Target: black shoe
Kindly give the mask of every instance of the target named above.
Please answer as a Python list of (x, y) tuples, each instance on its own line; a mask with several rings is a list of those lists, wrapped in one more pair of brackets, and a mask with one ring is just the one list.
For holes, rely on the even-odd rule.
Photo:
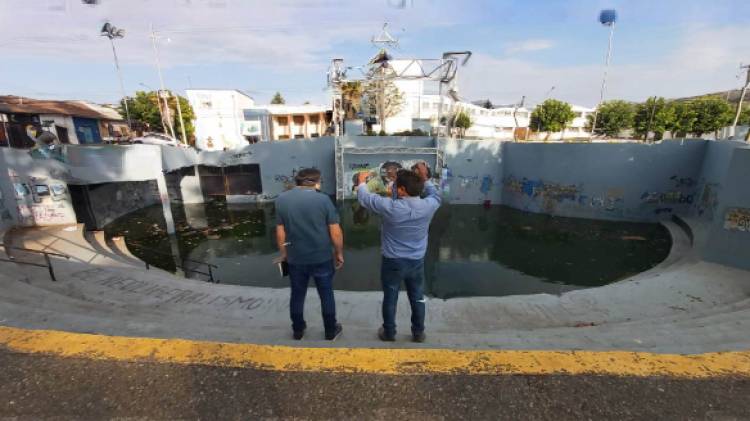
[(378, 332), (378, 336), (381, 341), (390, 342), (394, 342), (395, 340), (395, 334), (394, 336), (390, 336), (386, 335), (385, 329), (381, 326)]
[(412, 337), (412, 341), (417, 343), (421, 343), (425, 342), (426, 336), (424, 332), (419, 332), (421, 333), (413, 333)]
[(301, 340), (304, 337), (305, 331), (304, 329), (300, 331), (293, 331), (293, 339), (297, 340)]
[(341, 334), (343, 331), (342, 325), (339, 323), (337, 323), (335, 328), (335, 332), (332, 334), (326, 334), (325, 337), (326, 340), (333, 341), (337, 339)]

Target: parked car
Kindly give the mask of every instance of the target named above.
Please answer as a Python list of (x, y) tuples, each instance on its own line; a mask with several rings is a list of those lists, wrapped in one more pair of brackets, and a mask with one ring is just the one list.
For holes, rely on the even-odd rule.
[(183, 143), (176, 139), (170, 136), (160, 133), (147, 133), (142, 136), (134, 138), (131, 142), (134, 144), (143, 144), (160, 145), (167, 146), (186, 147)]

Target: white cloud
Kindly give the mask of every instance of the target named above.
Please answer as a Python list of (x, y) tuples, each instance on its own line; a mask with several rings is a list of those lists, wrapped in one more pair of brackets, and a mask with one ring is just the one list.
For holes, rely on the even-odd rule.
[[(677, 48), (665, 52), (661, 57), (651, 61), (622, 63), (617, 58), (617, 44), (608, 79), (607, 99), (617, 98), (638, 101), (653, 95), (668, 97), (682, 97), (736, 88), (742, 84), (736, 78), (739, 62), (750, 56), (750, 46), (745, 40), (750, 39), (750, 28), (738, 26), (719, 28), (694, 28), (685, 35)], [(466, 68), (461, 69), (459, 84), (462, 96), (469, 98), (490, 98), (499, 102), (515, 102), (525, 95), (530, 103), (541, 102), (550, 87), (555, 86), (552, 96), (564, 100), (581, 105), (594, 106), (598, 101), (604, 65), (559, 65), (541, 64), (528, 60), (513, 57), (507, 58), (476, 54)]]
[(530, 52), (543, 50), (548, 49), (554, 46), (554, 42), (550, 40), (542, 39), (530, 39), (517, 42), (511, 43), (506, 44), (505, 49), (505, 53), (510, 55), (518, 53)]

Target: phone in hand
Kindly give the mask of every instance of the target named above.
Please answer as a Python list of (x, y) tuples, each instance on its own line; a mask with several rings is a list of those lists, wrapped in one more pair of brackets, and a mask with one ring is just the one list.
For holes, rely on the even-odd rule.
[(279, 271), (281, 277), (287, 277), (289, 274), (289, 266), (286, 260), (277, 263)]

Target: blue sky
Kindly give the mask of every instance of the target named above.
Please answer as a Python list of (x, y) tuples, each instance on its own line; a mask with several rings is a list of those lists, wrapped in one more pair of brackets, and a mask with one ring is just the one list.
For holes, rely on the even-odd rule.
[(499, 1), (445, 0), (100, 0), (97, 6), (84, 5), (80, 0), (0, 0), (0, 47), (4, 62), (0, 69), (0, 93), (43, 98), (116, 101), (120, 95), (109, 44), (97, 31), (106, 20), (127, 30), (126, 37), (116, 41), (128, 93), (159, 85), (148, 33), (151, 22), (160, 34), (159, 43), (167, 88), (182, 92), (191, 85), (197, 88), (235, 88), (249, 92), (259, 102), (266, 103), (277, 89), (292, 103), (326, 103), (325, 74), (330, 58), (342, 57), (348, 65), (362, 65), (376, 50), (368, 40), (379, 32), (383, 22), (389, 22), (392, 34), (400, 38), (400, 47), (392, 53), (398, 57), (436, 58), (447, 50), (472, 50), (475, 56), (459, 73), (459, 92), (466, 100), (489, 98), (498, 103), (513, 103), (525, 95), (530, 103), (541, 101), (553, 85), (552, 97), (591, 107), (598, 99), (608, 32), (597, 21), (599, 9), (616, 8), (619, 14), (607, 97), (640, 100), (650, 95), (677, 97), (739, 87), (738, 63), (750, 60), (750, 2), (745, 0), (589, 0), (571, 1), (553, 0)]

